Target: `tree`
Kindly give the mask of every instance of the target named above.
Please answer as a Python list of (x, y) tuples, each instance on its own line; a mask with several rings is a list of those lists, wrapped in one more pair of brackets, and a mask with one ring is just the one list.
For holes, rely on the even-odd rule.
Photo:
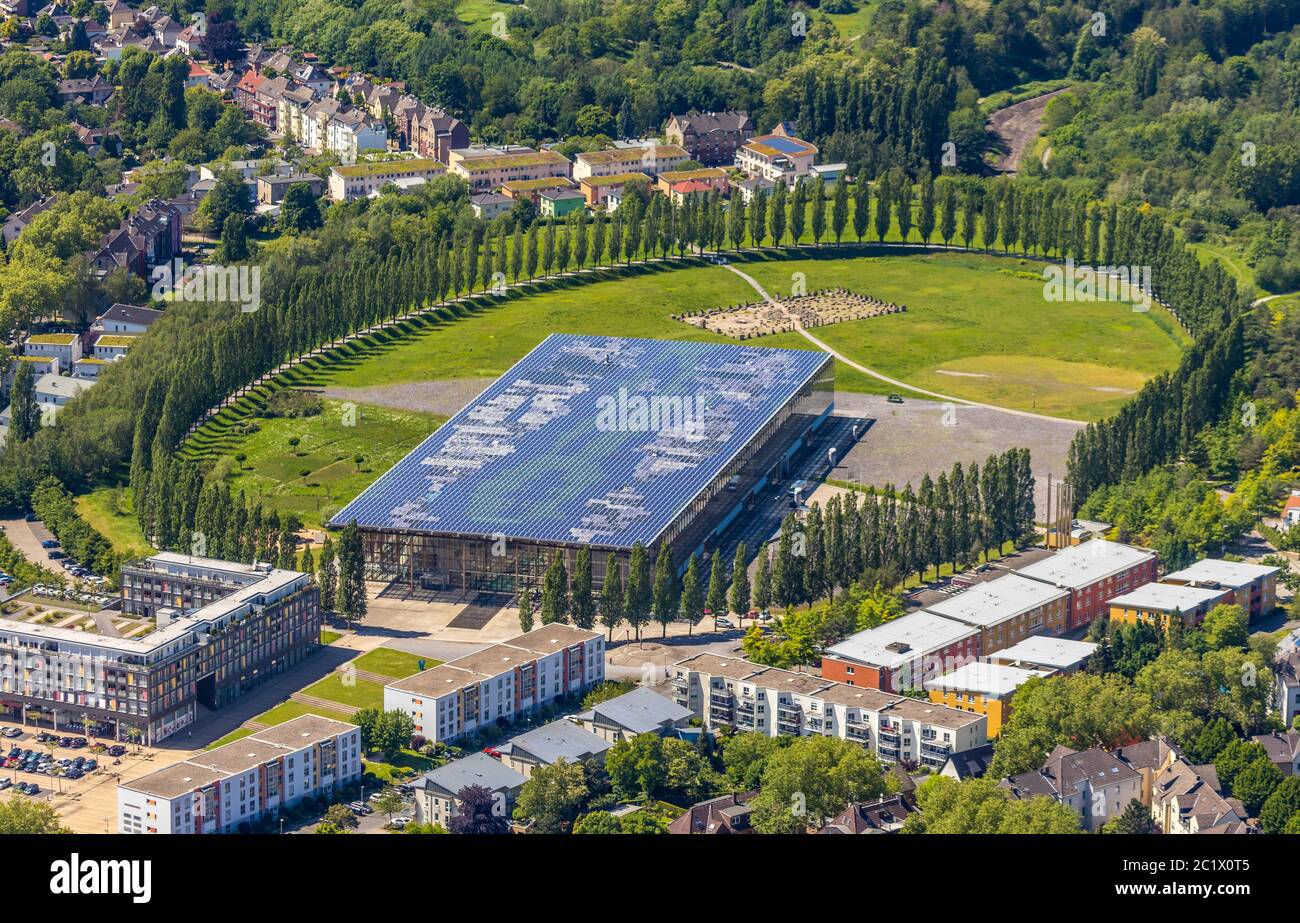
[(287, 190), (281, 203), (280, 224), (284, 229), (301, 232), (317, 229), (324, 225), (317, 200), (307, 183), (293, 183)]
[(359, 821), (356, 815), (346, 804), (333, 804), (327, 809), (320, 827), (330, 826), (332, 830), (322, 831), (317, 832), (337, 832), (341, 833), (359, 827)]
[(1292, 776), (1283, 779), (1264, 803), (1259, 813), (1261, 827), (1266, 834), (1277, 834), (1288, 832), (1287, 828), (1300, 816), (1300, 777)]
[(602, 623), (607, 627), (609, 639), (612, 640), (614, 630), (624, 619), (624, 593), (620, 562), (617, 554), (612, 552), (607, 557), (604, 579), (601, 592), (600, 615)]
[(541, 765), (535, 768), (520, 791), (514, 813), (517, 819), (533, 822), (532, 832), (547, 834), (567, 833), (585, 806), (589, 793), (583, 766), (561, 758), (551, 765)]
[(728, 600), (731, 611), (742, 617), (750, 610), (750, 587), (748, 573), (747, 549), (746, 543), (742, 541), (738, 545), (733, 563), (731, 584), (729, 592)]
[(1281, 772), (1266, 756), (1256, 760), (1240, 771), (1234, 778), (1231, 788), (1233, 796), (1240, 800), (1250, 814), (1257, 815), (1269, 798), (1281, 784), (1284, 777)]
[(504, 797), (480, 785), (471, 785), (463, 788), (456, 794), (455, 811), (448, 826), (449, 832), (453, 834), (501, 835), (510, 833), (509, 822), (505, 814)]
[(644, 798), (652, 801), (662, 795), (667, 778), (667, 769), (663, 754), (664, 740), (656, 734), (643, 734), (631, 739), (618, 742), (606, 753), (605, 768), (617, 796), (626, 799)]
[(1268, 756), (1266, 749), (1258, 742), (1236, 739), (1221, 751), (1215, 760), (1214, 765), (1221, 784), (1225, 790), (1232, 791), (1236, 777), (1251, 765), (1261, 760), (1267, 760)]
[(641, 628), (649, 618), (652, 606), (653, 594), (650, 578), (650, 568), (648, 555), (644, 546), (639, 541), (634, 543), (630, 555), (623, 610), (623, 615), (634, 630), (636, 638), (640, 640)]
[(55, 809), (46, 801), (33, 800), (14, 794), (10, 798), (0, 801), (0, 835), (18, 835), (59, 834), (72, 832), (62, 825)]
[(576, 557), (574, 574), (572, 581), (572, 613), (575, 626), (588, 631), (595, 622), (596, 607), (593, 595), (593, 580), (590, 549), (587, 545), (579, 549)]
[(754, 582), (754, 590), (753, 601), (755, 607), (764, 612), (768, 610), (772, 602), (772, 588), (770, 556), (770, 552), (767, 544), (760, 547)]
[(683, 580), (677, 615), (691, 626), (696, 624), (703, 618), (705, 606), (705, 596), (701, 581), (698, 556), (692, 552)]
[(380, 713), (376, 719), (372, 733), (372, 742), (375, 748), (390, 759), (401, 750), (409, 746), (415, 729), (413, 717), (408, 713), (400, 709), (389, 709)]
[(567, 621), (568, 607), (568, 579), (562, 553), (557, 551), (544, 576), (540, 612), (542, 625)]
[(360, 744), (363, 755), (372, 752), (375, 748), (375, 732), (381, 713), (378, 708), (362, 708), (353, 713), (351, 721), (359, 727)]
[(583, 835), (615, 835), (624, 833), (620, 819), (606, 811), (595, 811), (581, 816), (573, 826), (573, 833)]
[(880, 798), (887, 790), (883, 768), (874, 755), (852, 742), (833, 737), (811, 736), (794, 739), (789, 745), (770, 754), (762, 772), (760, 793), (753, 802), (753, 827), (758, 833), (773, 834), (799, 833), (809, 827), (818, 828), (850, 803)]
[(525, 633), (533, 630), (534, 624), (532, 605), (531, 590), (525, 587), (521, 591), (519, 595), (519, 620), (520, 630)]
[(41, 410), (35, 394), (35, 377), (31, 363), (18, 361), (18, 368), (11, 387), (10, 409), (11, 417), (9, 437), (11, 443), (24, 442), (30, 439), (39, 431), (41, 423)]
[(676, 568), (667, 541), (661, 545), (656, 562), (653, 590), (653, 604), (655, 617), (661, 624), (664, 638), (666, 636), (667, 626), (677, 618), (680, 594), (680, 589), (678, 585)]
[(991, 772), (983, 778), (957, 781), (945, 776), (933, 776), (918, 787), (916, 797), (921, 813), (908, 818), (903, 832), (936, 834), (1064, 834), (1080, 832), (1080, 816), (1073, 808), (1044, 796), (1015, 801), (1008, 790), (1000, 787)]
[(337, 565), (335, 553), (335, 546), (328, 532), (324, 538), (319, 558), (316, 578), (320, 591), (322, 611), (327, 614), (333, 614), (337, 595)]
[(338, 570), (338, 583), (336, 597), (336, 612), (350, 622), (355, 622), (364, 617), (367, 611), (367, 605), (364, 570), (365, 566), (361, 534), (355, 519), (345, 526), (340, 534), (337, 550)]
[(1249, 637), (1248, 620), (1245, 612), (1239, 605), (1221, 604), (1214, 607), (1204, 618), (1201, 627), (1207, 646), (1212, 649), (1233, 648), (1245, 648)]
[(1149, 809), (1142, 804), (1140, 800), (1132, 799), (1123, 812), (1101, 827), (1104, 834), (1156, 834), (1156, 825)]
[(737, 791), (751, 791), (760, 787), (763, 772), (771, 755), (789, 742), (791, 738), (770, 736), (762, 733), (748, 732), (729, 735), (721, 740), (721, 754), (724, 773), (731, 786)]
[(373, 803), (375, 810), (384, 815), (391, 825), (393, 816), (402, 812), (404, 805), (401, 793), (396, 787), (390, 786), (383, 790)]

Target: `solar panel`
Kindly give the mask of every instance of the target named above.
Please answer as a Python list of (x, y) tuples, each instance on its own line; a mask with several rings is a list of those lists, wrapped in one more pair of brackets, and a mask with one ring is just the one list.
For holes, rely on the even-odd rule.
[(762, 143), (785, 154), (794, 155), (806, 153), (808, 147), (803, 144), (781, 136), (773, 136), (764, 139)]
[(364, 527), (550, 542), (579, 542), (625, 548), (637, 541), (650, 544), (831, 358), (822, 352), (706, 343), (552, 334), (334, 517), (334, 526), (355, 520)]

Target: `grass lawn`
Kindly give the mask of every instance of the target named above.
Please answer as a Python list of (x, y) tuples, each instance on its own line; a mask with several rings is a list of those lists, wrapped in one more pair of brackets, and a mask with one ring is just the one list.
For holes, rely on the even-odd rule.
[[(287, 701), (259, 715), (255, 716), (252, 720), (269, 727), (275, 726), (305, 715), (311, 714), (351, 723), (351, 712), (333, 712), (295, 701)], [(255, 734), (255, 730), (241, 727), (207, 746), (209, 750)]]
[(385, 783), (397, 782), (415, 775), (422, 774), (438, 766), (440, 762), (408, 749), (405, 749), (396, 754), (391, 762), (363, 760), (363, 768), (366, 773), (374, 776)]
[(78, 514), (108, 539), (116, 552), (131, 557), (141, 557), (155, 553), (143, 536), (131, 506), (130, 491), (124, 487), (99, 488), (75, 499)]
[(497, 2), (497, 0), (457, 0), (455, 5), (457, 17), (461, 22), (475, 29), (490, 31), (493, 24), (493, 15), (499, 12), (506, 15), (513, 7), (509, 4)]
[[(862, 365), (902, 381), (952, 396), (1091, 421), (1113, 412), (1152, 375), (1175, 364), (1187, 339), (1163, 308), (1140, 314), (1118, 303), (1048, 303), (1043, 300), (1041, 281), (1002, 273), (999, 269), (1040, 274), (1042, 263), (964, 253), (840, 255), (828, 249), (814, 260), (805, 252), (735, 262), (775, 296), (790, 290), (793, 273), (803, 272), (808, 290), (843, 285), (909, 306), (906, 313), (818, 328), (815, 335)], [(535, 345), (546, 332), (597, 333), (680, 339), (721, 338), (673, 320), (671, 314), (700, 307), (748, 302), (757, 296), (743, 280), (723, 267), (711, 266), (659, 272), (521, 297), (415, 334), (402, 342), (380, 347), (364, 359), (342, 362), (311, 375), (309, 385), (365, 387), (415, 381), (497, 376)], [(876, 393), (899, 390), (841, 365), (837, 370), (838, 389)], [(799, 334), (783, 334), (755, 341), (762, 346), (812, 348)]]
[[(197, 457), (228, 458), (231, 472), (228, 482), (233, 493), (244, 492), (251, 502), (261, 501), (267, 508), (296, 513), (307, 527), (317, 527), (414, 447), (446, 419), (437, 415), (357, 405), (355, 419), (344, 418), (345, 403), (325, 400), (323, 412), (319, 416), (296, 418), (251, 418), (259, 431), (246, 435), (236, 435), (234, 429), (213, 427), (192, 440), (189, 451)], [(241, 467), (233, 458), (238, 452), (247, 456)], [(301, 440), (295, 448), (290, 448), (290, 438)], [(354, 462), (357, 454), (365, 457), (360, 466)]]
[(419, 663), (424, 661), (424, 669), (430, 669), (442, 662), (397, 650), (380, 647), (366, 653), (351, 662), (357, 669), (401, 679), (421, 671)]
[(834, 26), (841, 37), (852, 39), (863, 35), (867, 32), (878, 6), (878, 0), (859, 0), (856, 11), (846, 13), (826, 13), (822, 14)]
[(336, 632), (325, 629), (321, 629), (321, 643), (325, 645), (331, 644), (342, 637), (341, 633)]
[[(355, 678), (350, 685), (344, 685), (344, 677), (335, 673), (302, 690), (304, 694), (337, 702), (342, 706), (341, 710), (349, 713), (362, 708), (383, 708), (383, 686), (378, 683), (359, 678)], [(306, 707), (308, 712), (312, 711), (312, 707)]]
[[(1187, 338), (1168, 313), (1157, 306), (1146, 312), (1134, 312), (1129, 304), (1101, 302), (1045, 302), (1042, 281), (998, 272), (1008, 268), (1037, 275), (1042, 264), (980, 255), (947, 253), (850, 259), (805, 259), (746, 263), (743, 269), (775, 296), (790, 290), (793, 275), (802, 272), (808, 291), (841, 285), (907, 306), (907, 312), (817, 328), (813, 334), (846, 356), (875, 371), (930, 390), (962, 398), (1070, 418), (1096, 420), (1116, 411), (1149, 377), (1176, 364)], [(843, 389), (887, 391), (891, 386), (863, 377), (867, 386), (851, 378), (837, 385)], [(796, 333), (763, 338), (763, 344), (793, 346), (805, 341)]]
[(1234, 279), (1249, 293), (1256, 293), (1260, 291), (1255, 281), (1254, 271), (1240, 252), (1229, 244), (1221, 244), (1203, 242), (1188, 244), (1203, 265), (1217, 259)]

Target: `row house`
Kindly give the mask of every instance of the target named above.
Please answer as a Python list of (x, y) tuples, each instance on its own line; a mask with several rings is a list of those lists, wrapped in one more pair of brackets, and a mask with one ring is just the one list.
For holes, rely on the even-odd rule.
[(986, 717), (873, 689), (846, 685), (818, 676), (759, 666), (745, 661), (704, 652), (675, 664), (671, 682), (675, 703), (690, 710), (710, 731), (721, 728), (779, 736), (835, 736), (861, 745), (885, 761), (942, 767), (952, 754), (978, 748), (988, 743)]
[(926, 611), (972, 626), (980, 631), (980, 650), (987, 652), (996, 651), (1038, 634), (1061, 634), (1066, 630), (1070, 593), (1056, 586), (1012, 573), (976, 585), (954, 596), (927, 607)]
[(1143, 623), (1168, 631), (1174, 619), (1179, 619), (1186, 628), (1198, 627), (1212, 608), (1231, 599), (1231, 592), (1226, 589), (1152, 582), (1142, 585), (1129, 592), (1113, 598), (1109, 604), (1110, 621), (1131, 625)]
[(432, 741), (449, 741), (491, 724), (508, 723), (542, 705), (581, 692), (604, 680), (604, 639), (601, 634), (554, 622), (487, 648), (421, 672), (384, 687), (384, 710), (399, 709), (413, 716), (416, 733)]
[(459, 156), (453, 151), (450, 156), (449, 172), (466, 180), (472, 193), (492, 191), (511, 181), (559, 177), (568, 178), (571, 164), (563, 155), (553, 151), (533, 151), (483, 156)]
[(575, 180), (580, 181), (593, 177), (602, 177), (639, 172), (653, 177), (662, 172), (674, 171), (690, 158), (686, 150), (675, 144), (651, 144), (643, 146), (619, 147), (606, 150), (577, 154), (573, 163), (572, 175)]
[(688, 112), (683, 115), (671, 115), (665, 127), (664, 136), (669, 143), (678, 145), (686, 150), (691, 159), (706, 165), (730, 165), (734, 161), (737, 150), (754, 135), (754, 126), (748, 114), (742, 111), (729, 110), (721, 112)]
[(404, 95), (396, 103), (392, 111), (396, 134), (396, 140), (401, 148), (412, 151), (419, 157), (431, 157), (444, 163), (448, 162), (451, 150), (467, 147), (470, 141), (469, 129), (465, 124), (440, 108), (427, 106), (413, 96)]
[(708, 167), (694, 170), (676, 170), (661, 172), (656, 176), (656, 190), (664, 194), (670, 194), (675, 186), (682, 183), (696, 183), (703, 184), (709, 192), (715, 191), (721, 195), (727, 195), (729, 182), (727, 172), (719, 168)]
[(326, 149), (336, 155), (343, 164), (354, 164), (361, 153), (368, 151), (384, 151), (387, 146), (387, 133), (385, 124), (360, 109), (351, 109), (335, 115), (327, 124)]
[(270, 131), (275, 131), (278, 124), (276, 102), (263, 92), (263, 87), (270, 81), (255, 68), (249, 68), (235, 86), (232, 96), (235, 103), (243, 109), (251, 120), (265, 127)]
[(1088, 831), (1097, 831), (1107, 822), (1123, 813), (1132, 801), (1142, 801), (1143, 779), (1139, 772), (1116, 755), (1100, 748), (1078, 751), (1059, 744), (1038, 769), (1004, 779), (999, 785), (1018, 799), (1046, 797), (1075, 810), (1080, 816), (1081, 826)]
[(1066, 548), (1049, 557), (1019, 569), (1017, 574), (1057, 586), (1071, 593), (1066, 631), (1085, 626), (1100, 617), (1108, 617), (1110, 600), (1157, 578), (1157, 555), (1150, 550), (1101, 539), (1094, 539), (1081, 544)]
[(98, 273), (106, 274), (121, 267), (145, 279), (153, 267), (170, 262), (181, 250), (182, 217), (178, 208), (173, 204), (155, 199), (142, 205), (115, 230), (106, 235), (99, 248), (86, 255)]
[(960, 666), (978, 659), (982, 653), (980, 629), (921, 609), (858, 633), (827, 649), (822, 657), (822, 673), (827, 679), (891, 693), (924, 688), (926, 680), (940, 676)]
[(118, 833), (128, 834), (232, 834), (304, 799), (332, 795), (336, 790), (360, 780), (362, 773), (360, 729), (352, 724), (313, 715), (305, 715), (214, 749), (198, 752), (182, 762), (117, 786)]
[(307, 132), (308, 110), (317, 100), (319, 95), (309, 87), (302, 85), (295, 85), (286, 89), (277, 102), (277, 124), (281, 135), (284, 139), (305, 144)]
[(368, 162), (332, 167), (328, 185), (330, 198), (334, 201), (351, 201), (372, 195), (391, 183), (401, 186), (424, 183), (446, 173), (447, 167), (430, 157), (398, 160)]

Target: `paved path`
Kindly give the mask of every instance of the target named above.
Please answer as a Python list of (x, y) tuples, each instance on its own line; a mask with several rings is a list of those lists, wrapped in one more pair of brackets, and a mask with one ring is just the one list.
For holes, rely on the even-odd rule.
[[(802, 324), (796, 319), (795, 328), (805, 339), (851, 368), (876, 379), (897, 387), (940, 400), (1037, 419), (1073, 424), (1081, 427), (1087, 425), (1085, 421), (1057, 417), (973, 401), (924, 389), (892, 378), (868, 368), (845, 356), (803, 328)], [(776, 301), (754, 278), (728, 262), (724, 266), (750, 284), (765, 301), (772, 303)]]

